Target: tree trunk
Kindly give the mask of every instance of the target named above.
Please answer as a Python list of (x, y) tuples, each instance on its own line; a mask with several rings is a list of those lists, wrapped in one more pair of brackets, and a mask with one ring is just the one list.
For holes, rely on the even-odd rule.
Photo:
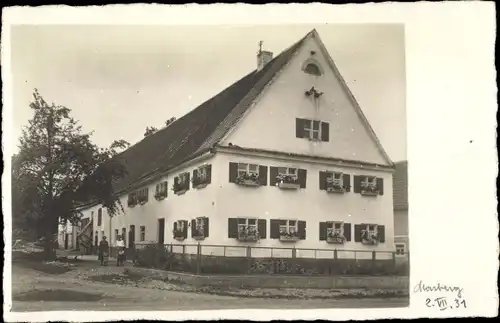
[(45, 223), (44, 238), (45, 239), (44, 244), (44, 257), (46, 261), (54, 261), (56, 258), (56, 248), (58, 243), (57, 240), (57, 229), (58, 219), (53, 220), (49, 215)]

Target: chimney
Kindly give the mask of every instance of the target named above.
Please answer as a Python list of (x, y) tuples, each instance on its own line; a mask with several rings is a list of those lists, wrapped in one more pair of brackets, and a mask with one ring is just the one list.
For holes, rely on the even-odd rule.
[(259, 50), (257, 54), (257, 71), (259, 71), (263, 69), (265, 65), (269, 63), (272, 59), (273, 57), (273, 53), (268, 51), (263, 51), (262, 49), (263, 41), (259, 41)]

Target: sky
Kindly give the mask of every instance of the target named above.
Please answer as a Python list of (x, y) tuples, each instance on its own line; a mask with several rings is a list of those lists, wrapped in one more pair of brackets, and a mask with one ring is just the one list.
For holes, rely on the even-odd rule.
[(123, 139), (133, 144), (142, 139), (146, 128), (150, 126), (160, 127), (172, 116), (179, 118), (257, 67), (256, 55), (259, 41), (263, 40), (263, 49), (273, 51), (274, 57), (315, 28), (358, 102), (390, 158), (394, 161), (406, 160), (406, 123), (405, 46), (403, 25), (387, 24), (325, 24), (321, 25), (194, 26), (82, 25), (18, 25), (11, 28), (11, 69), (13, 85), (13, 121), (12, 145), (17, 147), (22, 126), (26, 125), (33, 114), (29, 106), (34, 88), (37, 88), (46, 101), (68, 107), (85, 132), (93, 131), (92, 141), (99, 146), (106, 147), (114, 140)]

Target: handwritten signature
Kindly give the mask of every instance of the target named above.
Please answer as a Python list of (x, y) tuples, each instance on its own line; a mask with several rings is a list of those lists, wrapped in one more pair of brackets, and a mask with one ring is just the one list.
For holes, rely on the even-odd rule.
[(422, 282), (424, 281), (421, 281), (414, 287), (413, 292), (417, 293), (420, 292), (455, 292), (457, 293), (457, 297), (461, 298), (464, 290), (461, 287), (457, 286), (451, 286), (439, 283), (435, 285), (427, 285)]

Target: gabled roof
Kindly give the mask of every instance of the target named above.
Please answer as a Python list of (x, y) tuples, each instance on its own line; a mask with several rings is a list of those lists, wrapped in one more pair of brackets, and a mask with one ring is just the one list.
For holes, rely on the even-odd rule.
[(115, 192), (123, 192), (136, 187), (138, 183), (142, 183), (179, 165), (188, 159), (211, 149), (221, 138), (239, 119), (251, 104), (253, 100), (271, 80), (277, 72), (285, 66), (303, 42), (313, 31), (311, 31), (294, 45), (284, 51), (270, 62), (260, 71), (255, 70), (247, 75), (168, 126), (148, 136), (115, 157), (126, 166), (128, 175), (114, 184)]
[(395, 210), (407, 210), (408, 208), (408, 161), (402, 161), (394, 163), (395, 167), (395, 171), (393, 175), (393, 202)]

